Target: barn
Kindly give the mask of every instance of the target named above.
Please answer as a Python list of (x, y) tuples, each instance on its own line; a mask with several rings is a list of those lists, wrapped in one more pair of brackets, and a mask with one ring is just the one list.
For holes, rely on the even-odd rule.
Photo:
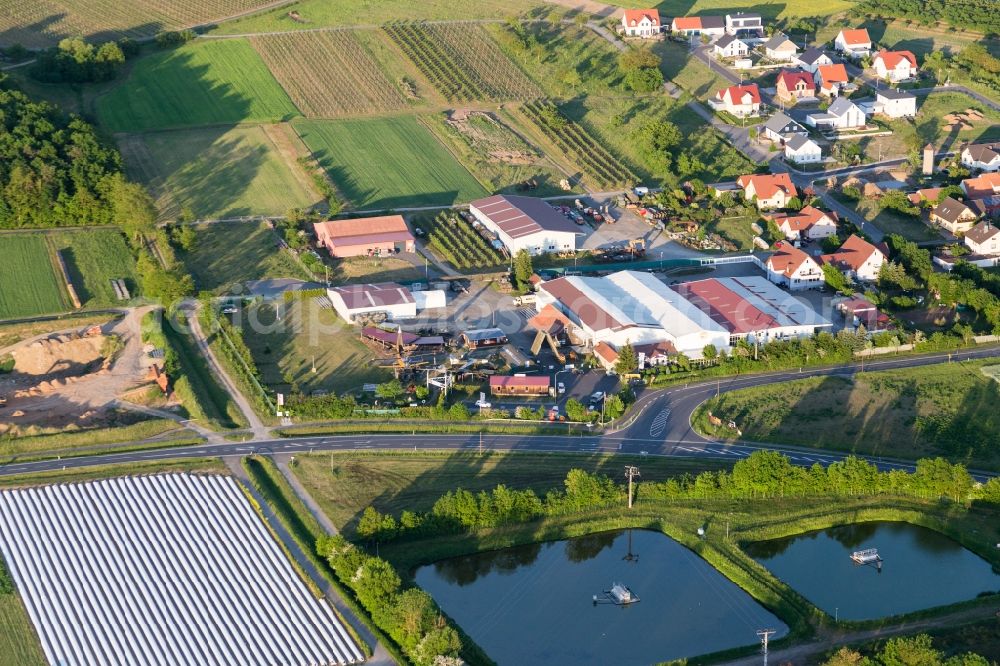
[(326, 248), (332, 257), (337, 258), (394, 254), (414, 251), (414, 239), (401, 215), (384, 216), (325, 221), (313, 223), (318, 246)]

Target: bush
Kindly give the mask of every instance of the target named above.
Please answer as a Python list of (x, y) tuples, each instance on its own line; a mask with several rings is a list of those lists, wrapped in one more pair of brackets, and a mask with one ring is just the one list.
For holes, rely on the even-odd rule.
[(162, 32), (156, 35), (155, 40), (156, 45), (161, 48), (172, 48), (180, 46), (194, 39), (198, 35), (192, 30), (187, 29), (179, 31), (168, 31)]

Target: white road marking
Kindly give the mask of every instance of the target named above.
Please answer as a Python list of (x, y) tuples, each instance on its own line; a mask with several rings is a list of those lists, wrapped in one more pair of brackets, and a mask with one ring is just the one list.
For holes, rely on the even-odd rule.
[(649, 433), (651, 437), (659, 437), (664, 432), (671, 413), (671, 409), (667, 408), (655, 416), (651, 424)]

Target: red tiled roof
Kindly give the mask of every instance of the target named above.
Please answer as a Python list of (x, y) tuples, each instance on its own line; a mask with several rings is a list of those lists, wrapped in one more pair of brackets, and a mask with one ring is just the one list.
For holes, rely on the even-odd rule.
[(844, 41), (846, 45), (853, 45), (870, 44), (871, 40), (866, 28), (861, 28), (859, 29), (846, 29), (842, 30)]
[(701, 17), (678, 17), (673, 19), (673, 28), (678, 31), (683, 30), (698, 30), (702, 29), (702, 24)]
[(648, 18), (653, 25), (660, 26), (660, 18), (658, 10), (654, 9), (626, 9), (624, 12), (624, 20), (626, 25), (635, 26), (639, 24), (643, 18)]
[(849, 79), (845, 66), (840, 63), (828, 65), (822, 65), (818, 67), (818, 76), (823, 81), (824, 85), (832, 83), (847, 83)]
[(944, 188), (936, 187), (919, 189), (912, 193), (908, 194), (909, 201), (915, 205), (919, 205), (923, 201), (935, 201)]
[(667, 340), (653, 343), (638, 345), (634, 345), (634, 349), (637, 353), (643, 353), (648, 358), (654, 358), (661, 355), (677, 355), (677, 349), (671, 341)]
[(763, 330), (778, 326), (779, 322), (771, 316), (751, 305), (739, 294), (731, 290), (714, 278), (671, 286), (673, 289), (686, 298), (732, 334), (740, 334)]
[(767, 260), (767, 267), (773, 272), (781, 273), (787, 277), (793, 276), (796, 272), (804, 263), (810, 259), (808, 255), (803, 251), (784, 241), (781, 241), (775, 244), (775, 252)]
[(752, 182), (755, 194), (758, 198), (767, 200), (772, 198), (780, 189), (792, 197), (797, 196), (797, 191), (795, 186), (787, 173), (774, 174), (746, 175), (738, 177), (737, 184), (745, 191)]
[(800, 70), (782, 70), (779, 74), (776, 81), (776, 85), (780, 85), (783, 83), (786, 90), (793, 90), (799, 81), (803, 82), (810, 90), (815, 89), (815, 83), (812, 74), (808, 72)]
[(852, 234), (841, 246), (836, 252), (828, 255), (823, 255), (821, 258), (824, 263), (833, 263), (840, 264), (852, 270), (857, 271), (874, 252), (881, 252), (879, 249), (856, 234)]
[(543, 387), (547, 388), (550, 383), (550, 379), (547, 375), (541, 376), (534, 375), (530, 376), (508, 376), (494, 375), (490, 377), (490, 387), (501, 387), (518, 386), (536, 388)]
[(876, 56), (876, 60), (881, 58), (884, 64), (887, 69), (895, 69), (900, 62), (904, 60), (908, 60), (912, 68), (917, 68), (917, 60), (913, 53), (909, 51), (890, 51), (882, 50)]
[(547, 304), (543, 309), (529, 319), (528, 324), (536, 330), (543, 331), (553, 334), (557, 333), (571, 322), (568, 318), (551, 304)]
[(990, 197), (1000, 191), (1000, 173), (984, 173), (977, 177), (963, 180), (962, 185), (967, 195), (970, 200), (975, 199)]
[(748, 94), (750, 97), (750, 103), (759, 104), (761, 100), (759, 89), (756, 84), (750, 84), (746, 85), (739, 85), (730, 87), (719, 91), (717, 95), (720, 99), (724, 99), (728, 96), (731, 104), (744, 104), (743, 98)]
[(353, 242), (358, 241), (360, 237), (403, 232), (412, 240), (407, 225), (401, 215), (382, 216), (317, 222), (313, 226), (318, 236), (323, 236), (333, 239), (344, 239), (348, 238)]
[(796, 214), (779, 213), (767, 217), (777, 223), (779, 227), (787, 224), (790, 230), (795, 231), (803, 231), (810, 228), (826, 218), (828, 218), (835, 222), (838, 220), (835, 214), (822, 211), (812, 206), (805, 206)]
[(594, 353), (609, 364), (617, 362), (619, 355), (617, 351), (607, 343), (602, 341), (595, 346)]
[(856, 314), (860, 312), (876, 310), (876, 306), (866, 299), (861, 297), (854, 297), (838, 303), (837, 308), (844, 312), (852, 314)]

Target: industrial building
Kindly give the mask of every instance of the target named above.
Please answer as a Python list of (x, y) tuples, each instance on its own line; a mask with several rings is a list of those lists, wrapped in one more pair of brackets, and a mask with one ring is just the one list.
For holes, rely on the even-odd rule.
[(557, 210), (542, 200), (536, 198), (508, 195), (496, 195), (471, 202), (470, 211), (476, 220), (496, 235), (512, 255), (523, 249), (534, 255), (552, 252), (572, 252), (576, 250), (577, 236), (584, 234), (579, 227)]
[(763, 342), (771, 340), (812, 335), (818, 328), (831, 326), (831, 322), (822, 317), (802, 302), (760, 277), (717, 278), (668, 286), (651, 274), (633, 271), (621, 271), (605, 277), (568, 276), (545, 282), (538, 286), (536, 308), (541, 311), (549, 306), (564, 314), (570, 325), (565, 326), (567, 335), (573, 343), (592, 349), (599, 347), (605, 351), (601, 359), (613, 357), (605, 347), (617, 350), (627, 343), (637, 347), (667, 343), (655, 347), (660, 356), (671, 349), (692, 358), (701, 358), (706, 345), (711, 344), (721, 350), (730, 348), (740, 339)]
[(444, 308), (446, 304), (446, 293), (442, 290), (418, 291), (414, 292), (401, 284), (387, 283), (346, 285), (327, 289), (327, 295), (338, 314), (348, 322), (354, 323), (360, 315), (384, 315), (385, 320), (396, 320), (416, 317), (418, 312), (428, 309)]
[(384, 216), (316, 222), (314, 228), (318, 246), (326, 248), (332, 257), (337, 258), (391, 254), (414, 251), (414, 239), (401, 215)]

